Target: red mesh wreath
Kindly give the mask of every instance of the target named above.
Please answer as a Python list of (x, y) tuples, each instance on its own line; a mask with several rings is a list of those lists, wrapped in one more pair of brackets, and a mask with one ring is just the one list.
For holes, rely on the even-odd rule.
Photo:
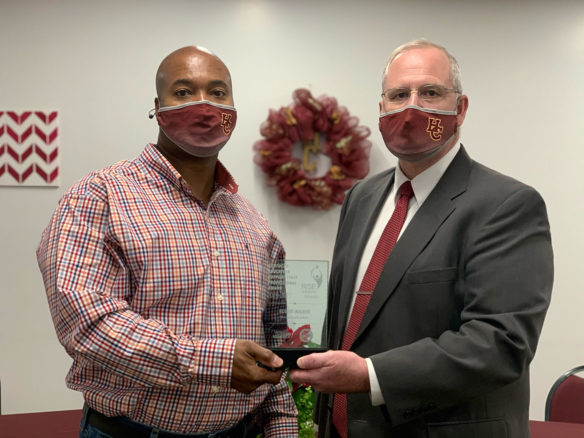
[[(254, 161), (265, 172), (267, 184), (277, 186), (278, 199), (293, 205), (309, 205), (316, 208), (327, 209), (334, 203), (342, 204), (346, 192), (357, 180), (366, 176), (369, 171), (369, 151), (372, 143), (366, 139), (371, 133), (367, 127), (358, 125), (359, 121), (357, 117), (351, 116), (346, 108), (338, 105), (336, 99), (325, 95), (315, 99), (307, 89), (297, 89), (292, 94), (294, 103), (276, 110), (270, 109), (268, 118), (260, 125), (260, 132), (264, 138), (255, 142), (253, 146), (255, 152)], [(317, 177), (309, 176), (317, 164), (310, 161), (310, 154), (324, 154), (330, 158), (331, 164), (324, 175)], [(302, 147), (302, 160), (293, 156), (292, 150), (300, 142)]]

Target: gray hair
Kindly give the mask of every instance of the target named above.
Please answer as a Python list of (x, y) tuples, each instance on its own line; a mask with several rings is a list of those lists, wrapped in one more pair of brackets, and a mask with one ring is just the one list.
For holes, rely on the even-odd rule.
[(447, 56), (450, 62), (450, 76), (454, 89), (461, 93), (462, 93), (461, 73), (458, 62), (454, 56), (447, 51), (445, 47), (442, 46), (422, 38), (404, 44), (396, 48), (391, 54), (382, 74), (382, 93), (386, 76), (390, 66), (397, 56), (409, 50), (421, 48), (426, 48), (431, 47), (436, 48), (444, 52)]

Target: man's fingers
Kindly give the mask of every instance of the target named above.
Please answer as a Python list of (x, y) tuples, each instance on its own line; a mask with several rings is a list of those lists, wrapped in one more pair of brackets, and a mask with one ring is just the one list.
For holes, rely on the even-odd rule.
[(278, 384), (280, 381), (283, 370), (276, 370), (278, 371), (273, 372), (275, 371), (270, 372), (270, 374), (265, 377), (265, 381), (274, 385)]
[(258, 386), (264, 383), (277, 384), (279, 383), (283, 370), (281, 369), (276, 369), (263, 366), (258, 366), (257, 364), (253, 366), (256, 368), (251, 370), (250, 381)]
[(233, 388), (245, 393), (250, 393), (263, 384), (267, 383), (275, 385), (279, 383), (284, 370), (270, 371), (254, 364), (240, 377), (233, 376), (231, 385)]
[(289, 376), (292, 381), (296, 383), (306, 383), (310, 384), (309, 380), (309, 376), (313, 373), (300, 369), (292, 369), (294, 370), (290, 370)]

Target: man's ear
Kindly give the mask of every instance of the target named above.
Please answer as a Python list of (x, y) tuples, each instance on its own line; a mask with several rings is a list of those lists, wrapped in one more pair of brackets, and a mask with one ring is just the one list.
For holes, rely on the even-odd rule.
[(148, 115), (149, 119), (153, 119), (158, 114), (159, 104), (159, 103), (157, 96), (154, 100), (155, 107), (152, 109), (148, 111)]
[(458, 98), (457, 103), (457, 126), (460, 127), (463, 123), (469, 103), (468, 97), (466, 95), (462, 95)]

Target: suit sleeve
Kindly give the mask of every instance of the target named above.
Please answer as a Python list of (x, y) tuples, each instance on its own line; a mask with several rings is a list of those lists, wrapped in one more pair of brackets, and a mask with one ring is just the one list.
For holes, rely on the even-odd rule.
[(476, 231), (460, 233), (467, 238), (461, 245), (460, 273), (453, 292), (461, 299), (460, 323), (457, 330), (446, 331), (436, 338), (423, 338), (413, 343), (372, 356), (386, 404), (385, 408), (394, 425), (446, 408), (511, 383), (523, 375), (534, 355), (546, 312), (550, 301), (553, 278), (553, 258), (549, 226), (544, 202), (535, 190), (524, 186), (505, 198), (493, 212), (482, 220)]

